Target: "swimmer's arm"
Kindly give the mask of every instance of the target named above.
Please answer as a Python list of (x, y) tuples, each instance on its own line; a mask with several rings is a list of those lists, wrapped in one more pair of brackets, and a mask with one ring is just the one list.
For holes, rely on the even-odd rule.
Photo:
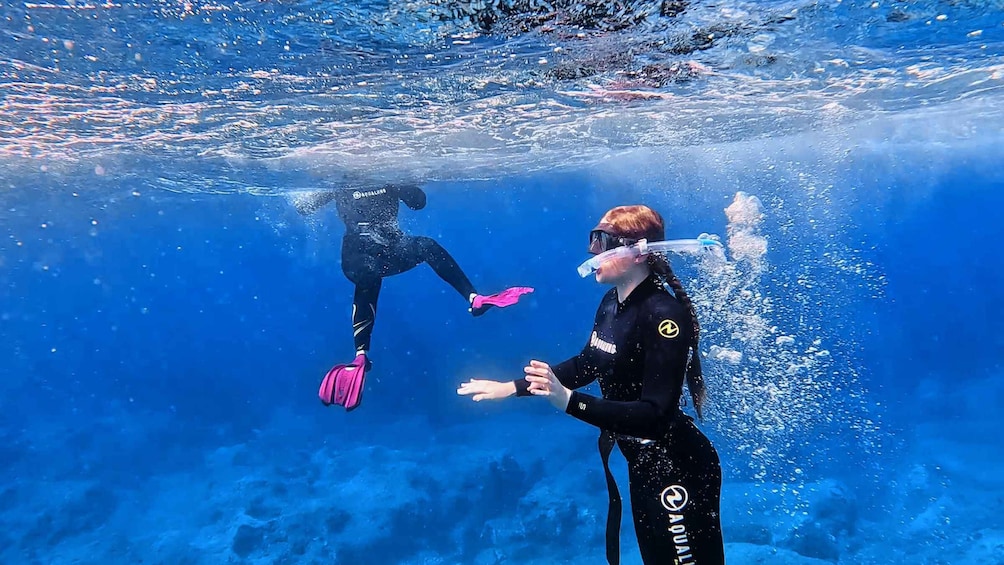
[(315, 191), (297, 196), (292, 199), (294, 206), (298, 213), (304, 216), (309, 216), (336, 198), (336, 191), (331, 190), (329, 191)]
[(645, 323), (642, 345), (644, 356), (641, 396), (637, 401), (616, 401), (572, 391), (565, 413), (605, 430), (647, 439), (657, 439), (665, 434), (668, 421), (677, 407), (678, 398), (677, 387), (681, 386), (689, 348), (689, 332), (680, 330), (674, 338), (661, 337), (658, 330), (659, 323), (671, 318), (682, 330), (686, 318), (684, 309), (680, 308), (672, 312), (652, 315)]
[(551, 368), (559, 382), (567, 388), (573, 390), (587, 386), (596, 380), (597, 371), (589, 364), (589, 348), (584, 348), (580, 354), (556, 365)]
[(426, 205), (427, 201), (427, 197), (424, 191), (416, 185), (403, 185), (397, 187), (399, 199), (403, 202), (412, 210), (422, 210)]

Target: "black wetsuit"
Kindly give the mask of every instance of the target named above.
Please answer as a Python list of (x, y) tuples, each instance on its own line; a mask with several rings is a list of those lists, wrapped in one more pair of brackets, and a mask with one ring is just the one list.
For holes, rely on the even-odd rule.
[[(572, 390), (566, 413), (601, 429), (600, 446), (611, 500), (607, 528), (607, 557), (610, 564), (619, 564), (619, 533), (621, 501), (607, 462), (615, 442), (628, 461), (630, 490), (634, 522), (643, 561), (646, 565), (690, 564), (719, 565), (725, 562), (720, 520), (721, 467), (717, 451), (679, 407), (692, 331), (688, 310), (652, 277), (635, 288), (622, 303), (618, 303), (616, 288), (607, 293), (600, 304), (589, 341), (580, 354), (551, 368), (560, 382)], [(598, 380), (603, 397), (599, 398), (573, 390)], [(517, 379), (517, 394), (528, 395), (526, 379)]]
[(470, 281), (450, 254), (434, 240), (427, 237), (406, 235), (400, 228), (398, 222), (399, 201), (414, 210), (421, 210), (426, 204), (426, 194), (417, 186), (387, 186), (379, 189), (363, 190), (338, 190), (333, 195), (338, 214), (346, 227), (342, 248), (342, 269), (346, 277), (355, 284), (352, 319), (356, 351), (369, 350), (382, 278), (405, 272), (424, 262), (429, 264), (436, 273), (467, 300), (476, 291)]

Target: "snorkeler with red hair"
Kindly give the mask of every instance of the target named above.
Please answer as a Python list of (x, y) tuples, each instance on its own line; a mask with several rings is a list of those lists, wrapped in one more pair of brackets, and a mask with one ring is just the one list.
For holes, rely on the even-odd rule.
[[(700, 327), (693, 304), (664, 254), (670, 252), (692, 253), (721, 248), (717, 240), (705, 239), (664, 241), (664, 222), (660, 214), (645, 206), (623, 206), (610, 209), (590, 233), (588, 251), (595, 256), (578, 268), (581, 276), (594, 274), (597, 282), (614, 286), (602, 298), (587, 345), (576, 356), (555, 365), (532, 359), (524, 369), (525, 377), (509, 382), (475, 379), (462, 383), (457, 392), (478, 401), (533, 395), (547, 398), (558, 410), (600, 429), (599, 446), (609, 494), (606, 545), (608, 564), (620, 563), (619, 541), (622, 501), (609, 465), (609, 456), (616, 445), (628, 461), (628, 479), (635, 530), (644, 565), (694, 564), (723, 565), (725, 561), (720, 515), (722, 475), (719, 457), (712, 444), (680, 406), (685, 383), (698, 418), (702, 418), (706, 393), (698, 349)], [(599, 384), (600, 397), (578, 391), (596, 380)]]

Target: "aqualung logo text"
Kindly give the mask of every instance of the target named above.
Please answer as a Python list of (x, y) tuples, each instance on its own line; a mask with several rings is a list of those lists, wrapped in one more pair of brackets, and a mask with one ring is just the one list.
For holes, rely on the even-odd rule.
[(359, 200), (357, 199), (365, 198), (382, 195), (387, 193), (387, 189), (383, 188), (378, 190), (368, 191), (354, 191), (352, 195), (354, 199)]
[(673, 541), (677, 554), (674, 560), (674, 565), (696, 565), (689, 543), (689, 539), (683, 515), (678, 513), (685, 508), (689, 501), (689, 493), (682, 485), (672, 485), (665, 488), (660, 495), (661, 504), (669, 511), (669, 519), (670, 525), (667, 530), (673, 535)]

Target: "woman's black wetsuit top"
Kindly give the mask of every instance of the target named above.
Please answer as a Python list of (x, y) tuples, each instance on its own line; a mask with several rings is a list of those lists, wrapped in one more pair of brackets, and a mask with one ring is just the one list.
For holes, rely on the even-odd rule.
[[(616, 289), (609, 290), (600, 304), (588, 343), (578, 355), (551, 368), (560, 382), (573, 391), (565, 412), (601, 429), (600, 447), (611, 495), (611, 511), (608, 517), (607, 554), (609, 563), (619, 563), (617, 535), (620, 521), (620, 499), (606, 462), (615, 441), (627, 459), (634, 520), (643, 562), (647, 565), (681, 564), (719, 565), (725, 562), (719, 514), (721, 477), (719, 458), (711, 443), (679, 408), (693, 330), (688, 309), (651, 276), (633, 290), (623, 302), (618, 302)], [(598, 380), (602, 398), (574, 390)], [(517, 379), (517, 395), (529, 395), (526, 379)]]
[(344, 222), (346, 230), (342, 246), (342, 269), (347, 278), (355, 284), (352, 320), (356, 351), (369, 350), (382, 278), (405, 272), (422, 263), (428, 263), (436, 273), (467, 300), (476, 291), (470, 281), (450, 254), (434, 240), (428, 237), (407, 235), (400, 228), (398, 221), (399, 203), (403, 202), (412, 210), (421, 210), (426, 204), (426, 194), (417, 186), (404, 185), (400, 186), (390, 185), (378, 189), (360, 190), (340, 190), (335, 192), (334, 199), (339, 217)]

